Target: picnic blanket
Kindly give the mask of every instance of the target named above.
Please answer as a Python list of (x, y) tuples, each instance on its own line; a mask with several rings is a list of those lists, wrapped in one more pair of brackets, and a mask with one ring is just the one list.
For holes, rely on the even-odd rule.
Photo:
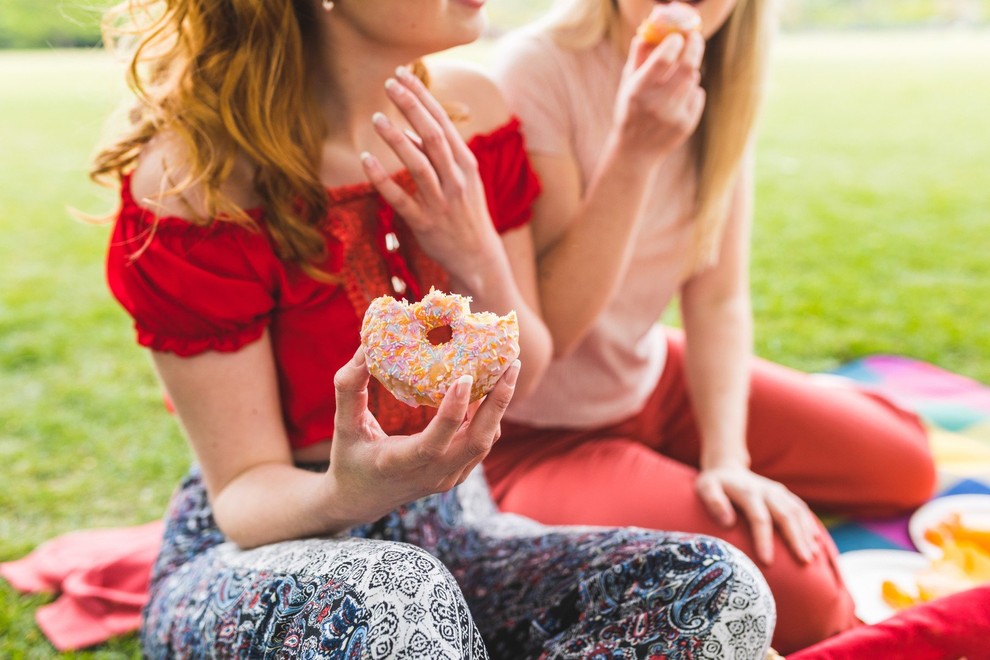
[[(36, 610), (36, 621), (58, 650), (72, 650), (95, 644), (138, 627), (141, 607), (146, 600), (148, 575), (161, 537), (161, 523), (157, 521), (142, 526), (112, 530), (92, 530), (67, 534), (44, 544), (23, 559), (0, 564), (0, 574), (16, 589), (26, 592), (48, 592), (59, 595), (55, 601)], [(990, 387), (926, 363), (902, 357), (878, 355), (851, 362), (832, 373), (882, 393), (904, 407), (918, 412), (929, 424), (941, 487), (936, 497), (962, 493), (990, 493)], [(914, 549), (907, 532), (908, 516), (878, 520), (830, 519), (826, 524), (841, 552), (859, 549)], [(824, 658), (850, 657), (829, 649), (807, 657)], [(904, 636), (903, 627), (895, 633)]]

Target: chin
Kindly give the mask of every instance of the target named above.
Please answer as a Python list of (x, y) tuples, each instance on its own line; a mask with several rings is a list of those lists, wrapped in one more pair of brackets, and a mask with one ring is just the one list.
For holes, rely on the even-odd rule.
[(452, 34), (450, 39), (445, 40), (434, 52), (438, 52), (444, 50), (455, 47), (462, 46), (475, 42), (483, 36), (487, 22), (483, 20), (469, 29), (458, 30), (456, 34)]

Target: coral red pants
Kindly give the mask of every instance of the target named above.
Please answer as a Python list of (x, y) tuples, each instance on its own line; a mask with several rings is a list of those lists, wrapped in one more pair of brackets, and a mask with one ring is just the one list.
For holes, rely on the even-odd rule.
[[(700, 441), (685, 381), (682, 339), (671, 334), (663, 377), (640, 414), (608, 427), (589, 430), (531, 428), (504, 422), (502, 436), (485, 462), (485, 472), (499, 507), (551, 524), (627, 525), (707, 534), (730, 541), (757, 562), (746, 522), (727, 529), (715, 522), (693, 491), (699, 461)], [(825, 383), (805, 374), (756, 358), (752, 370), (747, 433), (752, 470), (787, 486), (817, 511), (866, 515), (887, 515), (919, 505), (931, 496), (935, 483), (935, 472), (925, 430), (916, 416), (860, 389)], [(834, 546), (810, 564), (800, 565), (777, 535), (774, 564), (762, 568), (778, 604), (778, 623), (773, 646), (786, 654), (856, 625), (852, 602), (836, 569)]]

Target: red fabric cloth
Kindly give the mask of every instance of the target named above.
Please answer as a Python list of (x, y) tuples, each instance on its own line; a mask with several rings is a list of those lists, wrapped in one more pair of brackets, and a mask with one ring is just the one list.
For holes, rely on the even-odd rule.
[[(134, 319), (139, 344), (189, 357), (208, 350), (233, 351), (259, 338), (268, 327), (278, 366), (285, 420), (294, 449), (332, 438), (334, 410), (333, 374), (352, 356), (358, 345), (361, 319), (370, 301), (379, 296), (403, 294), (392, 287), (393, 277), (404, 280), (407, 296), (428, 292), (431, 285), (445, 289), (446, 275), (418, 246), (411, 232), (367, 182), (333, 189), (325, 229), (329, 255), (322, 269), (340, 276), (340, 284), (320, 282), (306, 275), (299, 267), (280, 261), (265, 229), (264, 212), (255, 208), (248, 212), (261, 231), (223, 221), (204, 228), (174, 217), (157, 217), (136, 203), (125, 177), (122, 187), (122, 202), (107, 255), (107, 279), (114, 295)], [(527, 158), (517, 119), (491, 132), (471, 138), (469, 145), (476, 157), (494, 225), (502, 233), (527, 223), (540, 186)], [(414, 409), (396, 401), (373, 382), (369, 406), (387, 433), (423, 426), (433, 409)], [(388, 250), (387, 233), (399, 241), (398, 251)], [(411, 176), (403, 172), (396, 179), (411, 190)]]
[(880, 623), (858, 627), (830, 638), (815, 645), (787, 656), (787, 660), (857, 660), (867, 658), (910, 658), (914, 660), (956, 660), (964, 657), (968, 660), (990, 660), (990, 585), (985, 585), (904, 610)]
[(55, 647), (61, 651), (81, 649), (105, 641), (113, 636), (136, 630), (140, 623), (141, 610), (147, 601), (151, 568), (160, 548), (163, 530), (163, 521), (154, 521), (141, 526), (111, 529), (100, 529), (72, 532), (48, 541), (20, 560), (0, 564), (0, 574), (18, 591), (32, 593), (54, 593), (59, 595), (53, 603), (40, 607), (36, 613), (36, 621), (43, 632)]

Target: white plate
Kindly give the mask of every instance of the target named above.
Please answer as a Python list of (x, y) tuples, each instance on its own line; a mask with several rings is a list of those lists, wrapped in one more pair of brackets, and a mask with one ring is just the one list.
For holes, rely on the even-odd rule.
[(885, 603), (882, 596), (882, 582), (888, 579), (909, 593), (917, 592), (914, 577), (919, 571), (931, 566), (929, 559), (918, 553), (900, 550), (859, 550), (840, 554), (838, 558), (839, 569), (855, 604), (856, 615), (866, 623), (871, 624), (886, 619), (896, 611)]
[(963, 494), (953, 495), (933, 499), (918, 509), (911, 517), (909, 523), (909, 536), (922, 555), (935, 559), (942, 556), (941, 550), (924, 539), (924, 532), (933, 527), (955, 512), (961, 515), (963, 524), (971, 527), (990, 528), (990, 494)]

